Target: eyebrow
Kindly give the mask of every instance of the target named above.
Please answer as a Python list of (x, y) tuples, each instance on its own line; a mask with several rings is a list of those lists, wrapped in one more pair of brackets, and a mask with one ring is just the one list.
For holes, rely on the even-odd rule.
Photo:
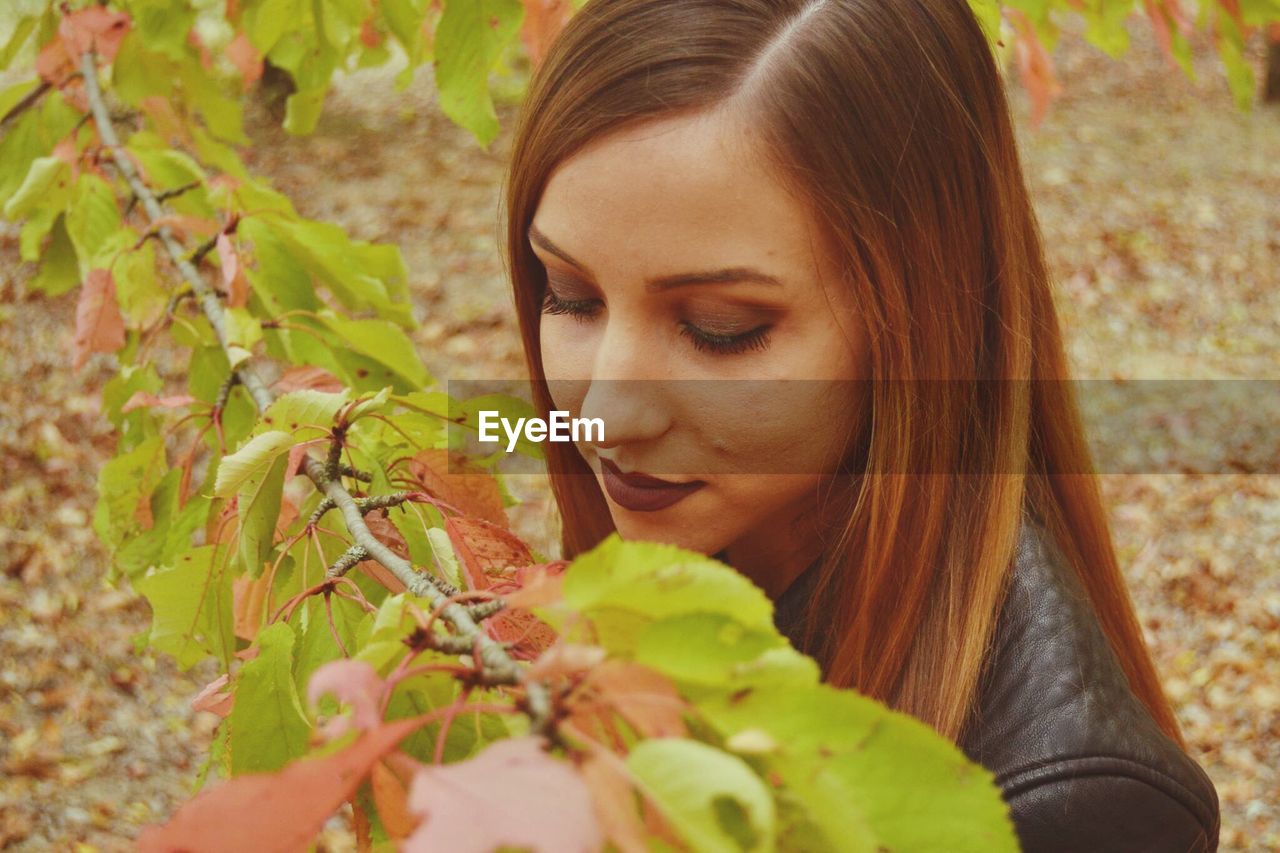
[[(783, 286), (782, 281), (776, 277), (749, 267), (729, 267), (724, 269), (677, 274), (646, 279), (645, 291), (658, 292), (682, 286), (704, 284), (747, 282), (755, 282), (779, 287)], [(553, 242), (534, 225), (530, 224), (528, 234), (530, 241), (589, 277), (594, 278), (588, 269)]]

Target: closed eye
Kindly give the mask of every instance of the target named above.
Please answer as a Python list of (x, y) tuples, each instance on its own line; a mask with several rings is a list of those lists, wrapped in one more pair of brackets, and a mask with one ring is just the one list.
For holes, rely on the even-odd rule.
[[(687, 321), (680, 321), (679, 333), (689, 339), (696, 350), (721, 355), (730, 355), (768, 348), (770, 323), (739, 334), (726, 334), (709, 332)], [(601, 306), (601, 301), (597, 299), (561, 299), (548, 288), (544, 294), (542, 312), (546, 314), (567, 315), (582, 323), (586, 323), (597, 314)]]

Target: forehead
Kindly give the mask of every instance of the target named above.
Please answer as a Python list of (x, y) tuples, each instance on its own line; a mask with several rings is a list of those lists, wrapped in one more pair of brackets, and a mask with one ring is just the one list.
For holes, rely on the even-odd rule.
[(807, 212), (776, 178), (740, 123), (720, 114), (701, 113), (691, 116), (661, 119), (615, 133), (593, 142), (558, 166), (546, 186), (534, 218), (537, 228), (599, 276), (624, 269), (628, 279), (703, 269), (712, 266), (754, 266), (785, 279), (814, 272), (819, 242)]

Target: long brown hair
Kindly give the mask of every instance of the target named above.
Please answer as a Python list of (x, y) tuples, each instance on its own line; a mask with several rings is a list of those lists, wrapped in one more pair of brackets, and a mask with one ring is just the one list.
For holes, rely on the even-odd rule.
[[(969, 719), (1010, 572), (1019, 523), (1025, 509), (1044, 524), (1078, 573), (1135, 692), (1164, 731), (1181, 743), (1176, 721), (1160, 686), (1121, 577), (1071, 385), (1037, 222), (1026, 190), (1002, 80), (986, 38), (965, 0), (592, 0), (570, 20), (534, 76), (517, 126), (506, 194), (507, 258), (536, 405), (545, 418), (552, 406), (540, 358), (539, 324), (546, 272), (530, 248), (526, 234), (552, 170), (588, 143), (627, 125), (725, 106), (742, 112), (779, 177), (806, 204), (840, 258), (869, 336), (872, 395), (866, 424), (858, 436), (866, 472), (822, 560), (805, 641), (821, 645), (828, 684), (858, 689), (959, 739)], [(571, 559), (614, 531), (607, 505), (589, 468), (572, 444), (546, 444), (552, 486), (563, 519), (562, 554)]]

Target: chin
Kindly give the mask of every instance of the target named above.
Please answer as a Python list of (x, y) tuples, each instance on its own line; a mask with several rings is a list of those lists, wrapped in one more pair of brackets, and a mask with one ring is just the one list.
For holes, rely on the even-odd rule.
[(720, 551), (725, 545), (718, 536), (710, 536), (707, 532), (686, 528), (672, 523), (671, 514), (665, 511), (641, 513), (611, 506), (611, 515), (619, 536), (624, 540), (660, 542), (707, 555), (712, 555)]

